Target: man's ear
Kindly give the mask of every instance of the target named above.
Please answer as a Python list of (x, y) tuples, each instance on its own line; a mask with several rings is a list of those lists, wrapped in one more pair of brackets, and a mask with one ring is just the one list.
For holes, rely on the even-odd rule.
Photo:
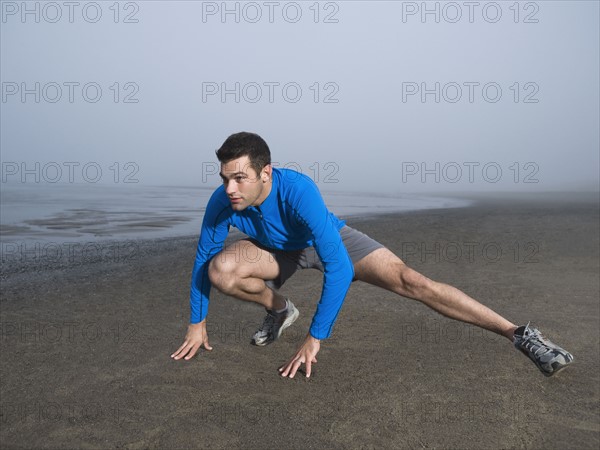
[(272, 166), (271, 164), (267, 164), (267, 165), (263, 167), (262, 174), (261, 178), (263, 182), (265, 182), (269, 181), (272, 177)]

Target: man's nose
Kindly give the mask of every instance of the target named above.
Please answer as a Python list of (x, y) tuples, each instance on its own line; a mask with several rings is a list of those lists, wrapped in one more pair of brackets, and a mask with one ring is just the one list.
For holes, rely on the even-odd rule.
[(235, 182), (236, 181), (232, 179), (226, 182), (226, 192), (228, 195), (233, 194), (237, 191), (237, 183)]

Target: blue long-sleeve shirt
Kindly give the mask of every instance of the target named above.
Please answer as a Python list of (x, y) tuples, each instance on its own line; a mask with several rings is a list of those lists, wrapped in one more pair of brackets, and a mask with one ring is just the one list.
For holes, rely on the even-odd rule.
[(208, 203), (202, 225), (192, 276), (190, 301), (191, 313), (191, 323), (200, 323), (207, 316), (211, 284), (208, 275), (208, 266), (211, 258), (221, 251), (231, 225), (268, 248), (284, 250), (297, 250), (314, 246), (324, 268), (322, 293), (310, 329), (310, 334), (316, 339), (324, 339), (330, 336), (333, 326), (354, 276), (354, 267), (338, 231), (346, 224), (328, 210), (315, 183), (307, 176), (292, 170), (273, 168), (271, 192), (259, 207), (250, 206), (241, 211), (234, 211), (223, 186), (216, 189)]

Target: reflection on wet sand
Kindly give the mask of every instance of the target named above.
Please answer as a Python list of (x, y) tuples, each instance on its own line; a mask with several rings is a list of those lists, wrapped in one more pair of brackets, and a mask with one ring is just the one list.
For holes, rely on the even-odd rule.
[(170, 215), (166, 213), (151, 214), (146, 211), (132, 212), (112, 212), (104, 210), (82, 209), (70, 209), (46, 218), (25, 220), (23, 225), (0, 225), (0, 232), (3, 237), (12, 236), (61, 236), (65, 237), (96, 236), (118, 236), (123, 234), (142, 233), (152, 230), (169, 229), (176, 225), (187, 222), (194, 218), (190, 215)]

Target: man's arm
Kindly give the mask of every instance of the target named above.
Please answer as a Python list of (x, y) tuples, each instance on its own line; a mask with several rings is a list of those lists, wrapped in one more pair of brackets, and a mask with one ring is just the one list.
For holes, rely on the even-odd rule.
[(298, 351), (285, 365), (279, 368), (281, 375), (293, 377), (303, 362), (306, 364), (306, 376), (310, 377), (312, 364), (316, 362), (316, 355), (320, 349), (320, 341), (329, 337), (350, 285), (354, 276), (354, 270), (352, 262), (344, 245), (334, 220), (328, 211), (317, 187), (311, 182), (293, 207), (299, 218), (311, 230), (313, 237), (313, 245), (324, 267), (323, 286), (320, 300), (311, 325), (309, 333)]
[(183, 357), (187, 360), (193, 357), (202, 345), (209, 350), (213, 350), (208, 343), (206, 323), (211, 285), (208, 275), (208, 268), (210, 261), (222, 248), (229, 229), (230, 210), (227, 200), (223, 201), (223, 194), (220, 187), (214, 193), (208, 203), (205, 214), (198, 243), (191, 281), (190, 298), (190, 308), (191, 312), (190, 323), (184, 342), (171, 357), (177, 360)]
[(310, 329), (310, 336), (320, 340), (328, 338), (331, 334), (336, 319), (354, 276), (354, 268), (350, 257), (344, 245), (334, 217), (330, 214), (316, 185), (311, 181), (309, 185), (303, 192), (297, 203), (296, 210), (300, 220), (304, 222), (311, 232), (313, 237), (313, 245), (317, 254), (321, 261), (324, 269), (322, 292)]

